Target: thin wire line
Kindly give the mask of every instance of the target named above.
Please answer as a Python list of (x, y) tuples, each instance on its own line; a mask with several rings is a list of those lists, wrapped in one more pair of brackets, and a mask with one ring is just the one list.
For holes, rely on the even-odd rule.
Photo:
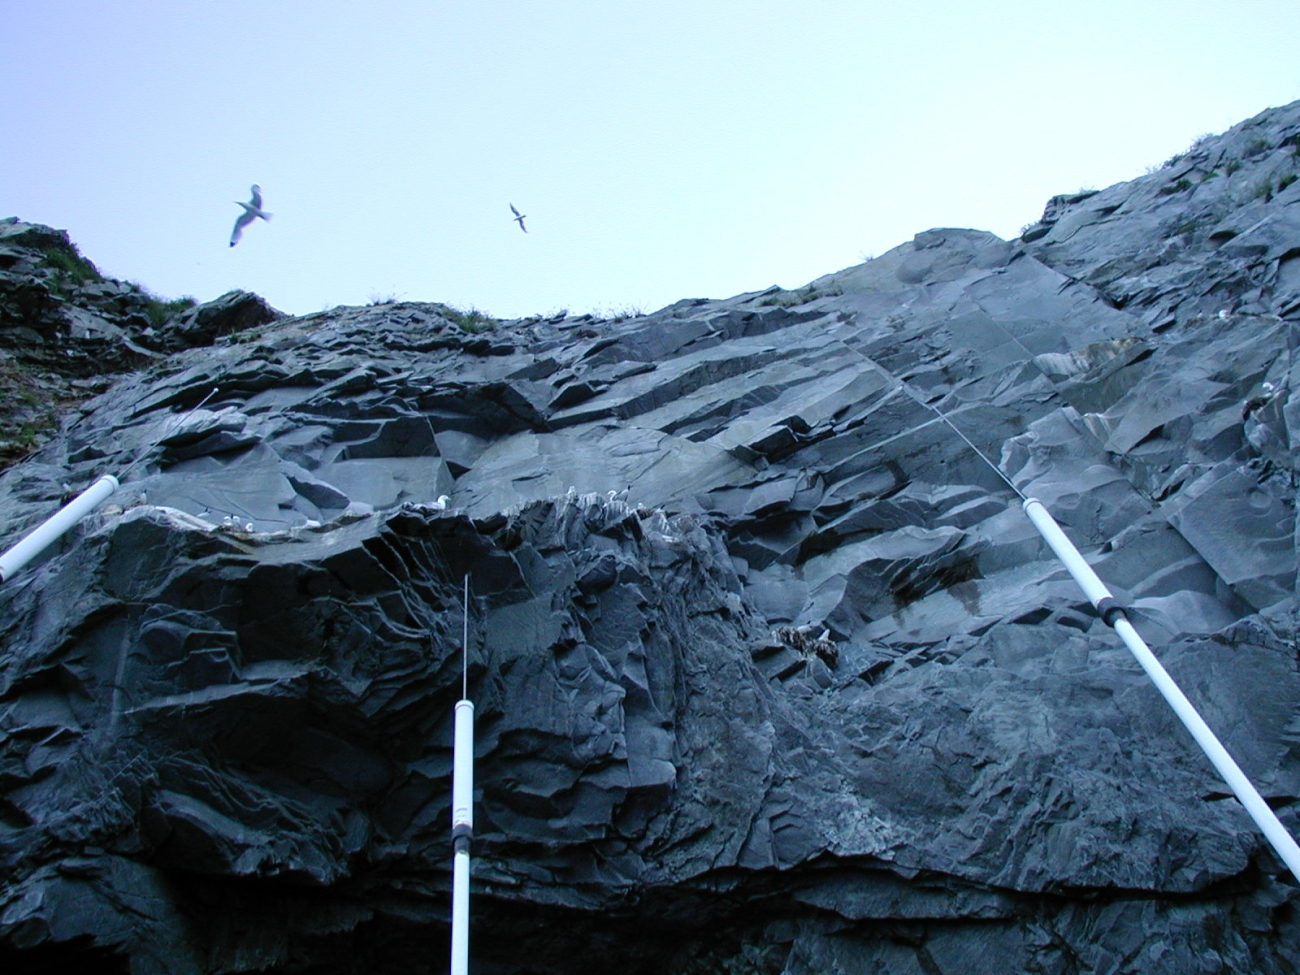
[[(219, 387), (214, 386), (208, 394), (197, 404), (176, 419), (176, 425), (179, 426), (212, 398), (218, 391)], [(149, 451), (155, 444), (151, 444), (141, 449), (137, 456), (118, 476), (118, 481), (124, 481), (128, 473), (140, 464)]]
[(1004, 472), (997, 466), (953, 423), (951, 419), (935, 406), (927, 403), (920, 403), (930, 409), (946, 423), (974, 452), (978, 456), (1023, 500), (1028, 500), (1026, 496)]
[(935, 406), (926, 402), (905, 382), (885, 368), (881, 364), (847, 342), (841, 339), (841, 344), (860, 357), (888, 379), (918, 404), (931, 411), (961, 438), (982, 461), (1024, 501), (1028, 498), (1005, 473), (996, 465), (955, 425), (951, 419)]
[(467, 572), (464, 577), (463, 616), (463, 639), (462, 644), (463, 652), (462, 699), (468, 699), (468, 655), (469, 593), (469, 575)]

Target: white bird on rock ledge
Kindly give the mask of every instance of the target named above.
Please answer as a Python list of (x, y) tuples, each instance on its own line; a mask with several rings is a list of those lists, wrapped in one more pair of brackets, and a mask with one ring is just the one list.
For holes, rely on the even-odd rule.
[(274, 215), (261, 209), (262, 205), (261, 187), (255, 184), (251, 188), (251, 199), (249, 203), (234, 201), (240, 206), (244, 208), (244, 212), (236, 220), (230, 241), (230, 247), (235, 246), (240, 239), (244, 228), (257, 217), (267, 221)]

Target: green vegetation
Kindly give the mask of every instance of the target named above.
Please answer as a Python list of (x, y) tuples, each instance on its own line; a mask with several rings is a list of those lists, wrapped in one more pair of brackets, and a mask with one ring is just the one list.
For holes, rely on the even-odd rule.
[(13, 442), (23, 449), (30, 449), (35, 447), (54, 426), (52, 419), (44, 423), (27, 422), (22, 425), (13, 438)]
[(1269, 202), (1272, 198), (1274, 191), (1272, 181), (1267, 179), (1255, 187), (1253, 194), (1254, 198), (1261, 199), (1265, 202)]
[(1276, 192), (1280, 193), (1292, 184), (1296, 182), (1297, 178), (1297, 174), (1295, 172), (1281, 178), (1278, 182)]
[(160, 327), (172, 318), (181, 313), (197, 306), (197, 300), (191, 296), (185, 296), (171, 300), (160, 299), (150, 294), (146, 294), (147, 301), (146, 312), (153, 327)]
[(617, 323), (629, 319), (642, 317), (645, 313), (637, 306), (623, 306), (618, 308), (593, 309), (592, 314), (593, 318)]
[(145, 306), (144, 311), (152, 326), (156, 328), (160, 327), (176, 315), (197, 306), (197, 300), (190, 295), (170, 300), (160, 297), (136, 281), (122, 282), (144, 301)]
[(71, 281), (76, 286), (92, 281), (102, 281), (103, 277), (93, 263), (82, 256), (74, 244), (66, 248), (51, 245), (40, 249), (45, 259), (44, 264), (65, 281)]
[(56, 428), (60, 410), (68, 405), (68, 400), (50, 389), (44, 377), (6, 356), (0, 356), (0, 470), (13, 464), (41, 445)]
[(1271, 149), (1271, 145), (1267, 139), (1261, 137), (1257, 137), (1248, 144), (1246, 152), (1247, 156), (1252, 156), (1260, 154)]
[(1192, 182), (1186, 178), (1181, 178), (1176, 183), (1162, 187), (1157, 191), (1159, 195), (1170, 195), (1176, 193), (1185, 191), (1193, 188)]
[(89, 261), (81, 256), (74, 244), (64, 247), (53, 244), (40, 248), (44, 266), (51, 272), (48, 284), (49, 290), (54, 294), (67, 299), (76, 288), (90, 282), (98, 282), (104, 280), (96, 267)]
[(1146, 166), (1146, 173), (1150, 175), (1162, 169), (1175, 166), (1190, 156), (1199, 152), (1204, 152), (1206, 148), (1216, 137), (1211, 133), (1204, 133), (1196, 138), (1186, 150), (1175, 154), (1170, 157), (1160, 166)]
[(226, 342), (238, 344), (250, 344), (260, 342), (270, 331), (270, 323), (227, 334), (229, 335), (218, 338), (218, 342)]
[(467, 310), (462, 310), (453, 306), (441, 305), (440, 309), (444, 317), (451, 321), (464, 331), (471, 333), (479, 333), (494, 329), (498, 324), (497, 320), (472, 307)]
[(1241, 168), (1241, 164), (1240, 160), (1234, 158), (1227, 161), (1224, 166), (1225, 175), (1231, 176)]

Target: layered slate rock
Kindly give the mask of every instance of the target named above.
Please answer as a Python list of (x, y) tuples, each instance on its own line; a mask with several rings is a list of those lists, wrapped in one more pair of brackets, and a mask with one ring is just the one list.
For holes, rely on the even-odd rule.
[(1043, 500), (1131, 613), (1133, 621), (1291, 831), (1300, 833), (1293, 376), (1299, 104), (1265, 113), (1136, 182), (1051, 201), (1042, 222), (1011, 243), (977, 231), (944, 228), (801, 289), (680, 303), (636, 319), (552, 318), (481, 324), (438, 304), (402, 303), (260, 322), (176, 319), (211, 347), (175, 353), (105, 389), (45, 447), (0, 478), (0, 518), (6, 546), (103, 471), (123, 476), (117, 496), (0, 592), (1, 937), (11, 966), (87, 965), (173, 972), (425, 970), (447, 952), (451, 711), (460, 690), (464, 625), (477, 725), (474, 954), (476, 971), (987, 972), (1077, 972), (1295, 971), (1297, 884), (1019, 510), (1020, 492)]
[(65, 232), (11, 217), (0, 221), (0, 470), (17, 461), (48, 440), (63, 413), (105, 388), (119, 375), (160, 360), (166, 352), (212, 344), (216, 337), (266, 324), (284, 317), (258, 296), (236, 290), (200, 306), (190, 297), (167, 302), (136, 284), (107, 278), (80, 251)]

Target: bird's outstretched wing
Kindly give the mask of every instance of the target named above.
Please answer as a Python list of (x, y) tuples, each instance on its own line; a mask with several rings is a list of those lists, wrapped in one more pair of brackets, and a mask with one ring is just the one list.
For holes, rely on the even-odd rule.
[(244, 228), (255, 219), (254, 214), (247, 210), (239, 215), (235, 223), (230, 241), (230, 247), (235, 246), (240, 239)]
[(510, 203), (510, 209), (517, 219), (521, 216), (520, 212), (514, 207), (513, 203)]
[(269, 221), (273, 215), (262, 210), (262, 196), (260, 186), (254, 183), (250, 188), (251, 198), (249, 203), (234, 201), (245, 211), (237, 219), (231, 237), (230, 246), (234, 247), (240, 239), (244, 228), (255, 219), (259, 218)]

